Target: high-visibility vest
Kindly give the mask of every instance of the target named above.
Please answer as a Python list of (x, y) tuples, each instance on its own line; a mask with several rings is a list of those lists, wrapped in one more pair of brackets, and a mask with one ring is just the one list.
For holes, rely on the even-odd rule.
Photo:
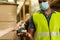
[(48, 22), (46, 18), (43, 14), (38, 11), (39, 12), (34, 13), (33, 16), (33, 21), (35, 25), (36, 29), (35, 35), (34, 36), (34, 40), (60, 40), (60, 13), (55, 11), (51, 16), (49, 23), (49, 24), (48, 26)]

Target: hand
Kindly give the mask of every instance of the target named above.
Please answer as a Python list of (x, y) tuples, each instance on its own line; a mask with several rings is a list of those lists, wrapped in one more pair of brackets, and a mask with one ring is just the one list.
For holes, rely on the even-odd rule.
[(27, 32), (21, 32), (17, 34), (18, 36), (23, 35), (27, 37), (31, 40), (33, 40), (33, 38), (31, 34)]
[(23, 35), (23, 33), (19, 33), (17, 34), (18, 36)]
[(15, 25), (16, 26), (9, 27), (13, 30), (12, 31), (18, 30), (19, 27)]
[(31, 34), (27, 32), (26, 31), (26, 36), (30, 38), (30, 40), (33, 40), (33, 38)]

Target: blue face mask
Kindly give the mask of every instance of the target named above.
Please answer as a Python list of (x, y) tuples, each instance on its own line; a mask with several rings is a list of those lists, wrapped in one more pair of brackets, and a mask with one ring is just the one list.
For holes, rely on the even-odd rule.
[(50, 7), (49, 6), (48, 2), (42, 2), (40, 5), (41, 10), (46, 10)]

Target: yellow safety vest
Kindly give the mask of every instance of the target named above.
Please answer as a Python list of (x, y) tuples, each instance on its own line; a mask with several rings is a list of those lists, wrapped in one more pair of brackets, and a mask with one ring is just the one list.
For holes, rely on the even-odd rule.
[(50, 20), (49, 22), (49, 26), (48, 27), (48, 23), (46, 18), (43, 14), (38, 11), (39, 12), (34, 13), (33, 16), (33, 21), (35, 25), (36, 29), (35, 35), (34, 36), (34, 40), (60, 40), (60, 13), (55, 11), (52, 15)]

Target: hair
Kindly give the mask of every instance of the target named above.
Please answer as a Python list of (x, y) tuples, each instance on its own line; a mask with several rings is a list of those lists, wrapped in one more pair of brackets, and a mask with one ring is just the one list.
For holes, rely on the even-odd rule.
[(41, 3), (41, 0), (38, 0), (39, 3)]
[(49, 0), (38, 0), (39, 3), (47, 1), (51, 1)]

